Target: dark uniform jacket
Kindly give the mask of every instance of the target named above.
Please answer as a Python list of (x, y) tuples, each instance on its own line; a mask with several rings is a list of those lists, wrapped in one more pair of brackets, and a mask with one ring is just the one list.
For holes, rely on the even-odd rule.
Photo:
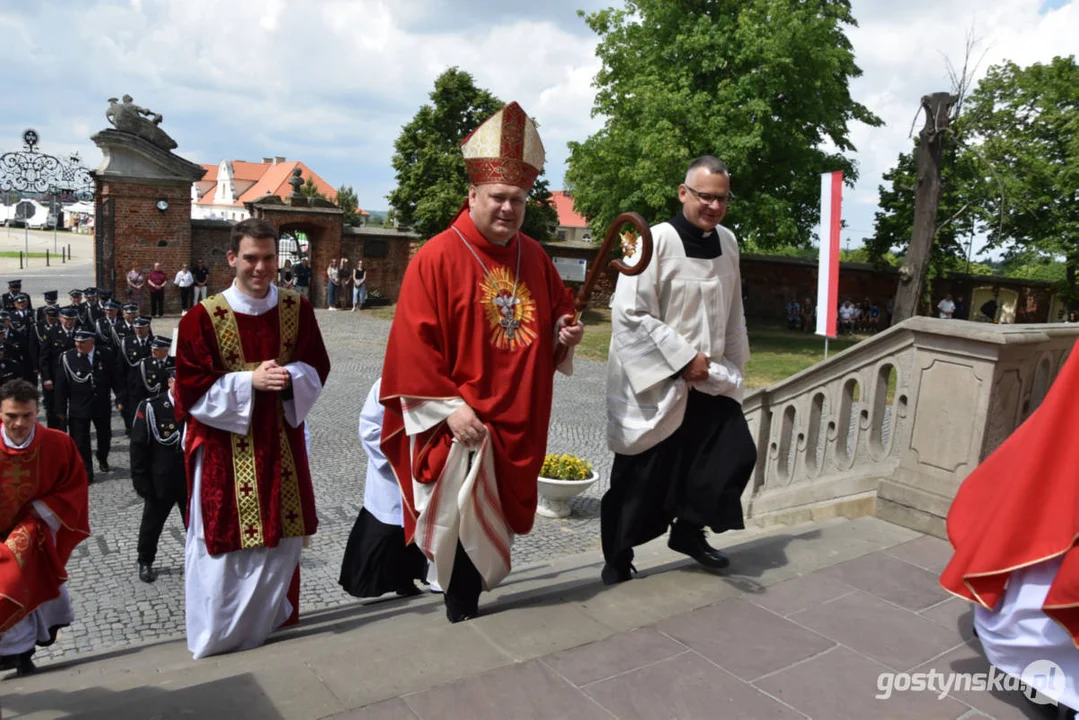
[(70, 419), (88, 419), (107, 416), (111, 413), (112, 405), (110, 391), (121, 403), (124, 395), (122, 376), (118, 371), (115, 357), (108, 350), (95, 348), (92, 367), (88, 357), (83, 357), (74, 349), (65, 352), (61, 357), (56, 371), (54, 405), (56, 414), (65, 415)]
[(0, 386), (12, 379), (23, 379), (24, 375), (24, 370), (22, 365), (19, 361), (9, 357), (0, 357)]
[(167, 391), (142, 401), (138, 406), (132, 426), (130, 452), (132, 478), (135, 490), (140, 497), (153, 496), (163, 500), (182, 499), (186, 497), (186, 479), (182, 443), (182, 426), (176, 419), (174, 406)]
[(146, 399), (167, 391), (168, 369), (176, 364), (174, 358), (169, 357), (163, 360), (158, 360), (150, 356), (142, 359), (139, 363), (134, 372), (127, 372), (126, 395), (122, 403), (135, 405)]
[(69, 332), (64, 330), (61, 324), (57, 323), (48, 329), (40, 351), (39, 366), (42, 382), (51, 381), (55, 382), (61, 356), (69, 350), (74, 349), (74, 328)]

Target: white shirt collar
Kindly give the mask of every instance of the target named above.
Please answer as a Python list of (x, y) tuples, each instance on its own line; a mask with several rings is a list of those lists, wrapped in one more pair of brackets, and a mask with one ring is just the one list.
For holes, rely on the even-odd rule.
[(34, 439), (36, 432), (36, 422), (26, 441), (20, 445), (15, 445), (10, 439), (4, 427), (0, 425), (0, 435), (6, 447), (16, 450), (20, 450), (26, 448)]
[(236, 285), (235, 279), (233, 284), (222, 293), (234, 312), (244, 314), (257, 316), (265, 313), (277, 306), (278, 294), (277, 287), (271, 283), (269, 291), (265, 297), (261, 299), (252, 298), (240, 291)]

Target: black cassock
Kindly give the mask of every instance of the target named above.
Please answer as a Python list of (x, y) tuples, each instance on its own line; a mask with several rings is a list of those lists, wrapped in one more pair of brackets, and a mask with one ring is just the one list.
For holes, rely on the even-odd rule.
[(180, 511), (181, 519), (186, 525), (187, 493), (182, 442), (182, 425), (176, 420), (174, 405), (167, 392), (145, 400), (138, 405), (133, 419), (130, 442), (130, 455), (132, 479), (136, 493), (144, 499), (144, 511), (139, 533), (137, 550), (139, 563), (153, 564), (156, 557), (159, 539), (163, 528), (174, 505)]

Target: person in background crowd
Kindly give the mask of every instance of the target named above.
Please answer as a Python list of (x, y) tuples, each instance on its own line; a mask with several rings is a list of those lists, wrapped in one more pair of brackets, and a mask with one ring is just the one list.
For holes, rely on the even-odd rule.
[(142, 303), (144, 301), (146, 278), (145, 274), (141, 271), (137, 262), (133, 262), (131, 268), (126, 276), (127, 290), (127, 295), (129, 302), (138, 306), (141, 313)]
[(349, 291), (352, 284), (352, 274), (347, 258), (341, 258), (338, 270), (338, 277), (339, 281), (338, 292), (338, 299), (343, 308), (347, 306)]
[(150, 289), (151, 309), (151, 316), (159, 318), (163, 316), (164, 310), (164, 292), (167, 281), (167, 277), (161, 268), (161, 262), (155, 262), (152, 270), (147, 277), (147, 283)]
[(195, 282), (193, 302), (197, 303), (207, 298), (208, 290), (209, 269), (205, 267), (204, 262), (199, 259), (193, 272)]
[(295, 284), (295, 288), (298, 293), (305, 298), (310, 299), (310, 283), (312, 273), (308, 259), (304, 257), (299, 265), (294, 267)]
[(190, 269), (188, 264), (185, 263), (177, 273), (174, 279), (174, 283), (179, 289), (182, 313), (181, 316), (185, 315), (192, 305), (193, 294), (193, 288), (195, 281), (194, 276)]
[(336, 311), (337, 296), (340, 283), (338, 272), (338, 258), (333, 258), (326, 272), (327, 292), (327, 309), (330, 311)]
[(352, 311), (355, 312), (358, 306), (362, 310), (363, 306), (366, 301), (367, 288), (366, 285), (366, 272), (364, 268), (364, 260), (358, 260), (354, 269), (352, 278), (353, 288), (353, 302)]

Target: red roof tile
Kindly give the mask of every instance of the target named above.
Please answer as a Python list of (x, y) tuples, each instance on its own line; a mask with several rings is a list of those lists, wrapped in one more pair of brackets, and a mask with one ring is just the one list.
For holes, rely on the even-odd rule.
[(553, 191), (551, 194), (553, 203), (557, 212), (559, 226), (564, 227), (587, 227), (588, 223), (586, 219), (575, 210), (573, 201), (571, 196), (564, 191)]
[[(233, 206), (242, 206), (246, 202), (253, 202), (269, 194), (284, 198), (291, 194), (292, 189), (288, 182), (294, 168), (299, 167), (303, 178), (311, 177), (317, 189), (331, 202), (335, 201), (337, 192), (333, 187), (302, 162), (296, 161), (256, 163), (236, 160), (231, 162), (234, 180), (253, 182), (251, 186), (236, 199)], [(213, 205), (219, 165), (204, 165), (207, 172), (201, 182), (214, 182), (214, 186), (200, 198), (197, 205)], [(364, 210), (358, 209), (359, 215), (369, 215)]]

